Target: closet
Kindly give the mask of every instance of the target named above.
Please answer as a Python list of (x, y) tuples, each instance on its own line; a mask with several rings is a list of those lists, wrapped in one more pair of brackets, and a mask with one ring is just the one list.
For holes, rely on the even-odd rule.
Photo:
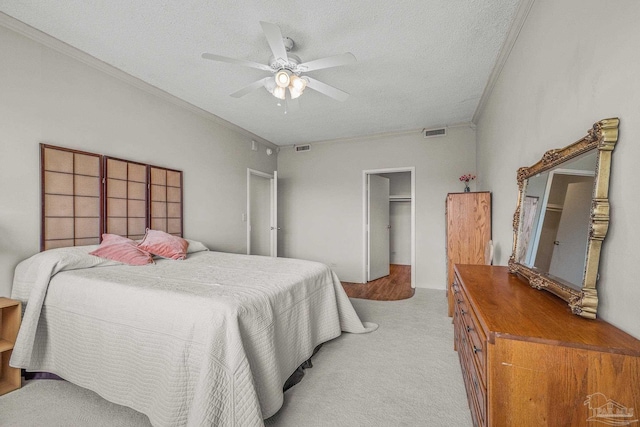
[(390, 264), (411, 265), (411, 206), (412, 202), (411, 193), (411, 176), (410, 172), (399, 172), (383, 175), (390, 179), (389, 209), (390, 221)]

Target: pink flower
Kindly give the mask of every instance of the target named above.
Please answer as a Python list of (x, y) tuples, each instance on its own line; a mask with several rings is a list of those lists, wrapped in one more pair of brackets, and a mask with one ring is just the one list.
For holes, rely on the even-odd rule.
[(460, 176), (459, 180), (467, 183), (470, 181), (475, 179), (477, 177), (474, 175), (470, 174), (466, 174), (461, 176)]

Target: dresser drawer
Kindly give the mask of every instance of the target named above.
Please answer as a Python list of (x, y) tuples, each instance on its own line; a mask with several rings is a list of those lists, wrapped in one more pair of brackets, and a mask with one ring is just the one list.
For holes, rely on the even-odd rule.
[(466, 339), (471, 360), (476, 364), (476, 369), (479, 374), (483, 384), (486, 388), (487, 381), (486, 376), (486, 337), (481, 327), (464, 291), (456, 281), (453, 286), (455, 307), (459, 317), (459, 324), (463, 334), (466, 335)]
[(455, 338), (457, 346), (459, 358), (469, 404), (475, 426), (483, 426), (487, 425), (486, 418), (487, 410), (486, 387), (480, 379), (474, 360), (474, 354), (467, 334), (462, 321), (462, 315), (459, 306), (455, 306), (454, 310)]

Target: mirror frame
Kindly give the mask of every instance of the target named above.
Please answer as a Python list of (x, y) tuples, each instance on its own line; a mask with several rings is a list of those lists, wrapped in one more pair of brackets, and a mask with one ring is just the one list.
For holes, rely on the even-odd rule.
[[(602, 243), (607, 233), (610, 220), (610, 207), (608, 197), (612, 153), (618, 138), (619, 118), (608, 118), (595, 123), (585, 137), (561, 149), (548, 150), (539, 161), (532, 166), (519, 168), (517, 173), (518, 193), (517, 207), (513, 219), (513, 229), (514, 235), (512, 253), (508, 263), (510, 272), (524, 278), (530, 286), (539, 290), (546, 290), (567, 302), (572, 312), (585, 318), (596, 319), (598, 300), (596, 284), (598, 277), (598, 269)], [(561, 280), (520, 263), (515, 258), (518, 242), (519, 229), (522, 213), (522, 205), (525, 195), (527, 179), (557, 166), (593, 149), (598, 149), (591, 208), (588, 240), (582, 285), (580, 290), (571, 287)]]

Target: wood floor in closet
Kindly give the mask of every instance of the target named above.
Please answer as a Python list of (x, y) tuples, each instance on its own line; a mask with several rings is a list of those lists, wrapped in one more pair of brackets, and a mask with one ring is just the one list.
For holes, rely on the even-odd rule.
[(414, 294), (414, 290), (411, 286), (411, 266), (407, 265), (390, 264), (390, 275), (364, 284), (348, 282), (341, 282), (348, 296), (352, 298), (357, 298), (384, 301), (389, 301), (406, 299), (411, 298)]

